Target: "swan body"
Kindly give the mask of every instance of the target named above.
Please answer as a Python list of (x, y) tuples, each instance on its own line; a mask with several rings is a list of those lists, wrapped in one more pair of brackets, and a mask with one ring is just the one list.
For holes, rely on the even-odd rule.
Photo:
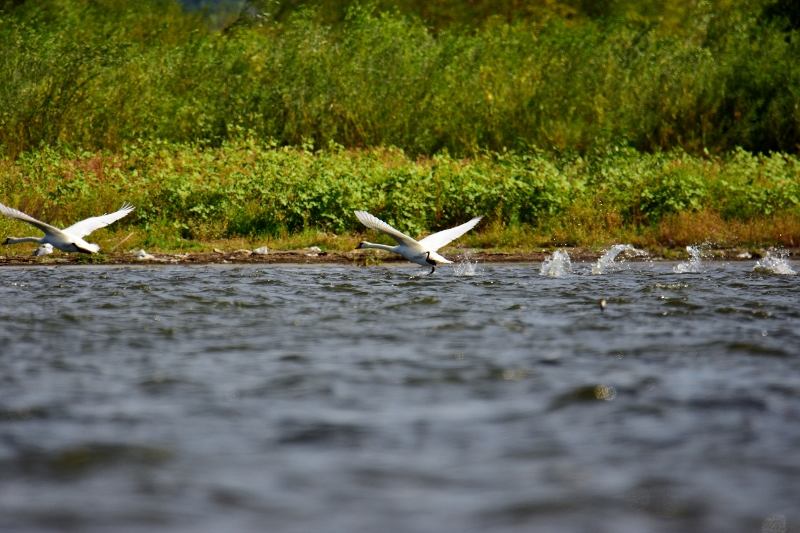
[(444, 264), (453, 262), (437, 253), (437, 250), (464, 234), (475, 226), (483, 217), (476, 217), (463, 224), (447, 230), (432, 234), (418, 241), (404, 234), (378, 218), (364, 211), (355, 211), (356, 216), (360, 222), (369, 228), (390, 236), (399, 244), (391, 246), (363, 241), (356, 248), (376, 249), (388, 251), (402, 256), (410, 261), (423, 266), (432, 266), (431, 274), (435, 271), (436, 264), (440, 263)]
[(83, 237), (124, 217), (132, 211), (134, 207), (126, 203), (116, 212), (86, 219), (62, 230), (38, 220), (22, 212), (0, 204), (0, 212), (7, 217), (27, 222), (45, 233), (44, 237), (27, 237), (17, 238), (9, 237), (2, 243), (7, 245), (25, 242), (34, 242), (44, 245), (48, 244), (57, 249), (66, 252), (97, 253), (100, 249), (99, 245), (85, 241)]

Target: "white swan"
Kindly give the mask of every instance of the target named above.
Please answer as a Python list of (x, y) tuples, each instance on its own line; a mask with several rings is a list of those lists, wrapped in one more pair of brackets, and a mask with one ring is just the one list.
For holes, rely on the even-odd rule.
[(0, 212), (7, 217), (24, 221), (36, 227), (46, 234), (42, 237), (27, 237), (17, 238), (9, 237), (2, 243), (6, 245), (27, 242), (35, 242), (41, 244), (49, 244), (58, 249), (65, 252), (97, 253), (100, 249), (99, 245), (86, 242), (83, 237), (122, 218), (130, 213), (135, 208), (126, 202), (119, 211), (109, 214), (88, 218), (62, 230), (37, 220), (24, 213), (0, 204)]
[(415, 263), (425, 266), (431, 265), (433, 274), (437, 263), (453, 263), (451, 261), (438, 254), (437, 250), (464, 234), (475, 226), (483, 217), (476, 217), (465, 223), (456, 227), (433, 234), (418, 241), (404, 234), (378, 218), (364, 211), (355, 211), (356, 216), (363, 225), (390, 236), (397, 242), (397, 246), (390, 246), (362, 241), (356, 249), (365, 248), (380, 249), (398, 254)]

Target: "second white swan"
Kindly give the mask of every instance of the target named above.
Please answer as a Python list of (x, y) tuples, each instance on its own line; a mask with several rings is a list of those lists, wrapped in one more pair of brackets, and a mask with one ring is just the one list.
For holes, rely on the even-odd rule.
[(399, 244), (391, 246), (362, 241), (357, 248), (378, 249), (398, 254), (417, 264), (432, 267), (431, 274), (435, 271), (436, 263), (453, 263), (451, 261), (438, 254), (437, 250), (464, 234), (475, 226), (483, 217), (476, 217), (463, 224), (447, 230), (432, 234), (418, 241), (404, 234), (378, 218), (364, 211), (355, 211), (355, 215), (361, 223), (370, 228), (390, 236)]

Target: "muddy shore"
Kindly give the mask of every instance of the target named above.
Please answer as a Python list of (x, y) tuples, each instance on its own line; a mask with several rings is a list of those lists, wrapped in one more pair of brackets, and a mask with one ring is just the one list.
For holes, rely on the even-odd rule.
[[(180, 254), (152, 253), (143, 258), (132, 252), (90, 255), (57, 253), (41, 257), (26, 255), (0, 255), (0, 266), (108, 265), (177, 264), (193, 265), (210, 264), (343, 264), (358, 266), (406, 262), (404, 258), (387, 253), (368, 251), (327, 252), (310, 249), (288, 250), (271, 250), (265, 255), (254, 253), (250, 250), (241, 249), (227, 251), (217, 250), (213, 252), (192, 252)], [(482, 263), (508, 263), (541, 262), (554, 251), (533, 252), (450, 251), (447, 256), (455, 262), (465, 258)], [(767, 250), (735, 248), (705, 250), (705, 258), (711, 260), (754, 260), (766, 256)], [(685, 250), (663, 250), (639, 257), (655, 260), (680, 260), (689, 257)], [(603, 253), (580, 248), (567, 248), (571, 259), (575, 261), (596, 261)], [(800, 256), (800, 248), (780, 250), (793, 259)]]

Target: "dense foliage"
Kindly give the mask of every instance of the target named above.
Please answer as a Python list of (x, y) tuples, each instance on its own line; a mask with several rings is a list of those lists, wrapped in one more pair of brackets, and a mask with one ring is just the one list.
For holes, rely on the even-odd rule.
[[(0, 145), (11, 158), (23, 151), (66, 143), (75, 149), (117, 149), (138, 139), (219, 146), (224, 142), (253, 136), (283, 145), (325, 147), (330, 140), (348, 148), (396, 146), (411, 154), (473, 155), (485, 151), (571, 150), (586, 155), (615, 146), (651, 151), (679, 148), (694, 154), (727, 152), (739, 147), (755, 152), (780, 151), (797, 154), (800, 138), (800, 36), (780, 3), (676, 3), (636, 2), (533, 2), (525, 12), (511, 10), (502, 17), (490, 17), (492, 2), (470, 3), (463, 21), (454, 20), (459, 2), (412, 4), (404, 13), (363, 7), (339, 9), (337, 17), (322, 18), (319, 11), (293, 9), (259, 15), (258, 3), (226, 20), (188, 11), (168, 0), (31, 0), (5, 3), (0, 18)], [(320, 11), (331, 6), (317, 1)]]
[[(794, 246), (800, 243), (800, 158), (786, 154), (755, 156), (740, 150), (723, 159), (694, 157), (682, 152), (647, 155), (624, 149), (593, 157), (535, 154), (489, 153), (467, 160), (442, 155), (414, 160), (396, 149), (350, 151), (334, 145), (323, 151), (284, 148), (243, 140), (212, 148), (154, 142), (127, 146), (118, 154), (45, 149), (0, 164), (0, 196), (3, 202), (45, 220), (66, 225), (80, 219), (117, 209), (124, 200), (139, 206), (135, 212), (109, 229), (116, 232), (136, 231), (147, 246), (177, 239), (266, 238), (292, 234), (340, 234), (364, 230), (353, 215), (355, 208), (369, 211), (414, 236), (460, 223), (476, 215), (487, 215), (478, 230), (469, 234), (463, 242), (477, 246), (540, 246), (544, 244), (604, 244), (623, 240), (656, 244), (690, 244), (713, 238), (735, 243), (761, 242)], [(0, 217), (0, 235), (31, 233), (26, 224)], [(681, 217), (689, 214), (693, 233), (681, 229)], [(713, 224), (704, 229), (698, 222)]]

